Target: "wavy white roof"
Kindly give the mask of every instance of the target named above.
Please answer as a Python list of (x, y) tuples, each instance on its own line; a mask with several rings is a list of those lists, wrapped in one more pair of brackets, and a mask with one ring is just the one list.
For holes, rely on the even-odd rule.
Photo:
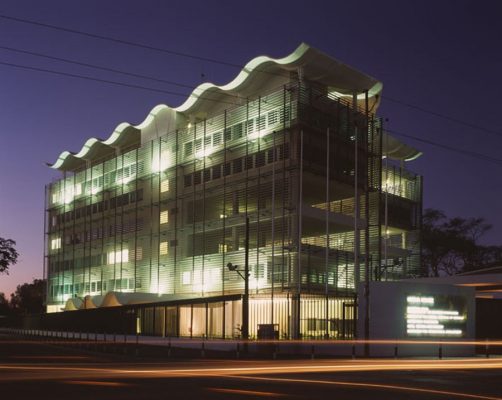
[(382, 143), (382, 154), (385, 156), (395, 160), (406, 161), (412, 161), (416, 159), (422, 155), (422, 152), (400, 141), (386, 132), (384, 132)]
[(284, 58), (274, 59), (267, 56), (259, 56), (250, 61), (230, 83), (220, 86), (209, 83), (200, 84), (181, 105), (173, 108), (163, 104), (156, 106), (141, 124), (134, 126), (128, 123), (120, 123), (107, 140), (92, 138), (88, 139), (80, 151), (76, 153), (64, 151), (53, 164), (48, 164), (51, 168), (66, 171), (73, 170), (83, 166), (85, 162), (101, 158), (119, 149), (141, 143), (141, 133), (153, 125), (166, 124), (166, 115), (173, 111), (188, 117), (214, 115), (230, 106), (229, 103), (237, 103), (240, 98), (251, 98), (258, 95), (265, 88), (272, 88), (277, 87), (290, 80), (290, 72), (297, 72), (300, 67), (305, 79), (323, 84), (328, 87), (331, 92), (336, 92), (341, 95), (351, 95), (355, 92), (360, 93), (367, 91), (375, 109), (378, 104), (382, 85), (379, 81), (352, 68), (303, 43), (296, 50)]

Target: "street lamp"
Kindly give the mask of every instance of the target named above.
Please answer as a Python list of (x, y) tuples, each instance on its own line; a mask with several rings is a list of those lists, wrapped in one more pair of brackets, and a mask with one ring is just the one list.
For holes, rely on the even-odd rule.
[(249, 217), (246, 217), (245, 232), (245, 256), (244, 269), (243, 273), (239, 270), (239, 266), (231, 263), (232, 262), (227, 263), (227, 267), (229, 271), (234, 271), (238, 273), (244, 280), (245, 285), (244, 289), (244, 293), (242, 305), (242, 331), (241, 329), (242, 338), (245, 340), (249, 339), (249, 272)]

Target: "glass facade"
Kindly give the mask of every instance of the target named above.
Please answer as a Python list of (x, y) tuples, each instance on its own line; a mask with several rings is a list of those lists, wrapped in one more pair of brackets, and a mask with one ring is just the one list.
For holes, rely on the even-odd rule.
[[(421, 179), (390, 160), (382, 161), (382, 127), (380, 121), (365, 107), (329, 93), (327, 89), (298, 78), (274, 90), (264, 91), (253, 99), (244, 99), (218, 113), (187, 119), (170, 132), (159, 126), (153, 139), (131, 140), (129, 147), (112, 148), (100, 158), (82, 163), (46, 187), (46, 275), (48, 282), (48, 307), (59, 310), (71, 299), (94, 296), (96, 305), (108, 292), (156, 294), (159, 300), (196, 299), (239, 294), (244, 292), (244, 281), (238, 273), (227, 268), (228, 262), (244, 269), (246, 240), (245, 221), (249, 219), (249, 242), (250, 334), (256, 337), (259, 324), (277, 324), (280, 337), (346, 337), (339, 321), (355, 317), (344, 304), (354, 304), (355, 286), (363, 280), (395, 279), (420, 274), (418, 233), (421, 207)], [(165, 335), (176, 326), (180, 336), (237, 336), (236, 328), (241, 322), (241, 310), (233, 303), (207, 306), (186, 305), (173, 311), (167, 306), (138, 309), (138, 331)], [(168, 324), (170, 313), (176, 313), (176, 324)], [(155, 313), (159, 313), (156, 323), (148, 324)]]

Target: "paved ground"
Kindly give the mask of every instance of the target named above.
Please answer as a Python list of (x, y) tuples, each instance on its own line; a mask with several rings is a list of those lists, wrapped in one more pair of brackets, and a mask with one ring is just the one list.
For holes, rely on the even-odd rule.
[(392, 359), (352, 360), (279, 360), (275, 361), (203, 360), (177, 360), (149, 362), (116, 355), (96, 355), (75, 347), (61, 346), (0, 335), (0, 392), (5, 399), (7, 395), (21, 399), (107, 399), (250, 399), (268, 397), (290, 399), (468, 399), (502, 399), (502, 359), (494, 359), (396, 360)]

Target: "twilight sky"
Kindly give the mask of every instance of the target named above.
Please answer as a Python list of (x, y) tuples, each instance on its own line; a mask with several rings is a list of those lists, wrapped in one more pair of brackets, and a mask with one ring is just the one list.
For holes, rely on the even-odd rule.
[[(502, 132), (500, 113), (502, 86), (502, 4), (496, 1), (426, 0), (418, 2), (380, 1), (239, 1), (107, 1), (5, 0), (0, 3), (0, 14), (99, 34), (242, 65), (254, 57), (264, 54), (279, 58), (287, 55), (303, 41), (382, 81), (384, 88), (380, 115), (389, 119), (387, 127), (396, 131), (500, 159)], [(154, 106), (161, 103), (177, 107), (191, 91), (166, 84), (128, 77), (9, 51), (4, 46), (160, 78), (193, 86), (207, 80), (219, 84), (228, 83), (238, 72), (237, 68), (132, 47), (0, 18), (0, 63), (20, 64), (183, 93), (177, 96), (25, 70), (0, 64), (0, 236), (17, 240), (20, 262), (11, 268), (11, 275), (0, 275), (0, 291), (9, 295), (17, 285), (42, 276), (44, 185), (59, 175), (44, 165), (54, 161), (62, 150), (78, 151), (88, 137), (93, 136), (106, 139), (120, 122), (140, 123)], [(452, 216), (484, 217), (495, 226), (485, 239), (487, 243), (502, 244), (501, 181), (502, 164), (477, 159), (406, 139), (425, 153), (420, 159), (409, 164), (408, 168), (425, 176), (424, 206), (442, 209)], [(387, 99), (394, 99), (486, 128), (490, 133), (409, 108)]]

